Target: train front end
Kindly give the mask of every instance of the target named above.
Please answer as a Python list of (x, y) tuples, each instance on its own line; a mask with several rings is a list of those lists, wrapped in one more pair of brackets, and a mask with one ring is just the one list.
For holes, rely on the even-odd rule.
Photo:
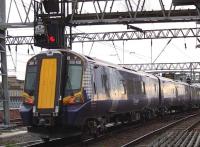
[(24, 91), (23, 95), (24, 101), (20, 109), (21, 116), (24, 124), (28, 127), (29, 131), (37, 133), (50, 135), (57, 134), (63, 131), (66, 132), (63, 128), (71, 127), (72, 124), (69, 124), (68, 121), (70, 121), (67, 116), (69, 107), (76, 108), (72, 111), (78, 113), (79, 107), (83, 104), (82, 87), (82, 72), (83, 61), (78, 57), (73, 54), (65, 52), (58, 51), (48, 51), (39, 54), (30, 59), (27, 64), (26, 75), (25, 80)]

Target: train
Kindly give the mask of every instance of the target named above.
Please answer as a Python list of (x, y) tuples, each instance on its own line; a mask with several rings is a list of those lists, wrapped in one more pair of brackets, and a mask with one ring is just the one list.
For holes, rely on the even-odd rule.
[(87, 56), (79, 54), (71, 50), (57, 49), (44, 51), (32, 57), (27, 63), (24, 90), (23, 95), (23, 102), (20, 108), (20, 112), (24, 125), (28, 126), (28, 131), (39, 134), (43, 136), (54, 137), (62, 137), (65, 135), (79, 131), (93, 136), (105, 132), (108, 124), (116, 124), (119, 122), (129, 122), (147, 119), (157, 116), (161, 116), (167, 113), (178, 111), (186, 111), (200, 106), (200, 86), (186, 83), (142, 72), (132, 70), (124, 67)]

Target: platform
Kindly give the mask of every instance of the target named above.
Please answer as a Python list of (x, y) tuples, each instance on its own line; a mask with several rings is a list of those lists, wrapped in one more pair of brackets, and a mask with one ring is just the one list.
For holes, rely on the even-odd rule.
[(27, 131), (25, 127), (15, 128), (9, 128), (9, 126), (6, 130), (5, 127), (3, 130), (3, 127), (0, 127), (1, 128), (0, 131), (0, 143), (2, 139), (11, 137), (24, 134), (28, 132)]

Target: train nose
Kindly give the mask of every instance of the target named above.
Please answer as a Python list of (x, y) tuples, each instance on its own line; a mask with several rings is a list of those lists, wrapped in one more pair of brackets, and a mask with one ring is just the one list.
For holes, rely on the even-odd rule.
[(54, 116), (52, 117), (56, 117), (58, 115), (59, 105), (59, 97), (60, 95), (57, 89), (58, 86), (59, 88), (59, 81), (57, 80), (57, 76), (59, 75), (58, 60), (57, 58), (46, 58), (42, 59), (40, 72), (38, 84), (38, 92), (35, 98), (34, 108), (33, 111), (33, 115), (36, 117), (38, 117), (38, 124), (41, 118), (41, 120), (42, 125), (45, 121), (50, 121), (49, 117)]

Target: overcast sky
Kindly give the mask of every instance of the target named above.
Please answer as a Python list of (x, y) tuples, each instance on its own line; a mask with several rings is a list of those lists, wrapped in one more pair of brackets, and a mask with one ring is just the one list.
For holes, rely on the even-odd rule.
[[(146, 40), (124, 41), (124, 47), (123, 45), (123, 41), (115, 41), (113, 46), (113, 42), (95, 42), (91, 50), (92, 43), (74, 43), (72, 49), (77, 52), (89, 55), (90, 51), (90, 56), (94, 57), (114, 63), (119, 64), (123, 64), (123, 47), (125, 51), (124, 54), (124, 64), (147, 63), (151, 63), (151, 57), (153, 61), (154, 61), (170, 39), (158, 39), (153, 41), (152, 50), (152, 58), (151, 55), (151, 40)], [(173, 39), (160, 56), (156, 61), (156, 63), (165, 63), (188, 62), (200, 62), (200, 49), (196, 48), (197, 43), (196, 38), (187, 38), (183, 39)], [(8, 69), (14, 69), (13, 62), (17, 61), (17, 78), (24, 79), (25, 68), (27, 60), (35, 53), (39, 53), (41, 48), (34, 47), (34, 53), (30, 46), (24, 45), (26, 46), (18, 46), (17, 57), (15, 51), (15, 46), (11, 47), (12, 51), (12, 57), (8, 56)], [(199, 27), (194, 23), (165, 23), (163, 24), (135, 24), (134, 26), (140, 27), (144, 30), (151, 29), (157, 29), (164, 28), (162, 29), (171, 28), (188, 28)], [(112, 31), (126, 31), (127, 29), (125, 25), (117, 25), (107, 26), (102, 26), (77, 27), (72, 30), (77, 33), (86, 32), (97, 32), (97, 29), (99, 32)], [(20, 35), (33, 35), (33, 29), (9, 29), (9, 35), (13, 36)], [(145, 6), (146, 10), (158, 9), (159, 5), (158, 0), (154, 0), (154, 4), (148, 0)], [(9, 18), (9, 22), (18, 22), (20, 18), (16, 16), (17, 10), (12, 9), (11, 14)], [(168, 8), (171, 1), (164, 0), (166, 8)], [(119, 10), (120, 9), (123, 11), (125, 8), (124, 4), (117, 5), (114, 7), (120, 6)], [(31, 55), (28, 55), (27, 50), (29, 48)], [(10, 0), (7, 0), (7, 11), (8, 9), (8, 5)], [(83, 8), (85, 12), (89, 6)], [(16, 73), (10, 72), (8, 74), (14, 74)], [(26, 1), (27, 5), (30, 2)], [(23, 14), (22, 17), (26, 17)], [(9, 50), (7, 54), (9, 55)]]

